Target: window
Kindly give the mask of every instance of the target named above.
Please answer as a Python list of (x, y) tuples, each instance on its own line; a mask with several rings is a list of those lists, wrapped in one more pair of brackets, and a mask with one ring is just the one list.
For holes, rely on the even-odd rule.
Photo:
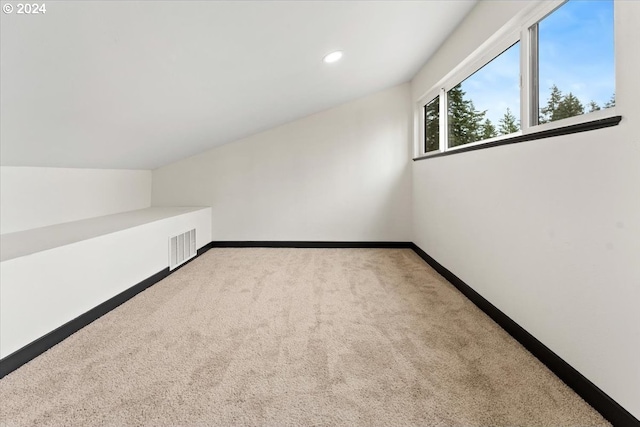
[(439, 116), (439, 96), (438, 96), (424, 106), (425, 137), (425, 152), (431, 152), (439, 149), (439, 129), (440, 125)]
[(543, 124), (615, 106), (613, 12), (613, 0), (607, 1), (569, 1), (532, 27), (531, 31), (537, 34), (539, 88), (537, 92), (539, 103), (538, 123)]
[(482, 68), (447, 92), (448, 132), (449, 147), (454, 147), (513, 133), (520, 130), (519, 118), (520, 102), (520, 84), (519, 66), (520, 58), (519, 43), (516, 43)]
[(540, 1), (526, 10), (518, 17), (451, 72), (424, 96), (417, 106), (423, 109), (423, 142), (421, 154), (430, 155), (472, 145), (476, 145), (533, 134), (613, 116), (615, 103), (614, 44), (614, 0), (566, 1)]

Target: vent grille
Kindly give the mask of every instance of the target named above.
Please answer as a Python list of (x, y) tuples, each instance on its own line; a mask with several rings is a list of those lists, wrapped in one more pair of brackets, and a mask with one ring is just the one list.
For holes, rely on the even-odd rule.
[(197, 252), (196, 247), (196, 230), (192, 229), (184, 233), (169, 238), (169, 250), (170, 270), (172, 270), (195, 256)]

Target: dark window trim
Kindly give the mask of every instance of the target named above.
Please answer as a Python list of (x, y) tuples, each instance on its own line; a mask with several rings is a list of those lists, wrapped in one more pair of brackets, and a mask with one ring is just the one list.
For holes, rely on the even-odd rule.
[(423, 143), (424, 145), (423, 150), (424, 148), (425, 153), (428, 153), (427, 140), (427, 130), (428, 126), (427, 119), (427, 106), (434, 100), (427, 102), (423, 107), (423, 111), (424, 131), (424, 139)]
[(492, 142), (454, 149), (448, 151), (420, 156), (413, 159), (415, 161), (435, 158), (495, 147), (505, 145), (518, 143), (572, 134), (604, 128), (618, 125), (623, 117), (618, 115), (610, 117), (567, 126), (563, 127), (536, 132), (524, 135), (520, 135), (507, 138)]

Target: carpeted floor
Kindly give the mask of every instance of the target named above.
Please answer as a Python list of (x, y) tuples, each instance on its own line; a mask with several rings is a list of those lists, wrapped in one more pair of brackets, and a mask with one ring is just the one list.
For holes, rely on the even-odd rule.
[(0, 424), (12, 425), (259, 425), (282, 426), (331, 425), (360, 426), (573, 426), (608, 425), (603, 418), (409, 249), (212, 249), (174, 274), (103, 317), (0, 381)]

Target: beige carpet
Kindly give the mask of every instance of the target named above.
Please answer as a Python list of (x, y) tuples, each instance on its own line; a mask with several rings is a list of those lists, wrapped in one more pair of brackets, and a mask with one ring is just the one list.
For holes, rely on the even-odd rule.
[(0, 381), (0, 424), (10, 425), (260, 425), (283, 426), (332, 425), (357, 426), (571, 426), (608, 425), (604, 419), (410, 250), (368, 249), (213, 249), (161, 282), (142, 293)]

